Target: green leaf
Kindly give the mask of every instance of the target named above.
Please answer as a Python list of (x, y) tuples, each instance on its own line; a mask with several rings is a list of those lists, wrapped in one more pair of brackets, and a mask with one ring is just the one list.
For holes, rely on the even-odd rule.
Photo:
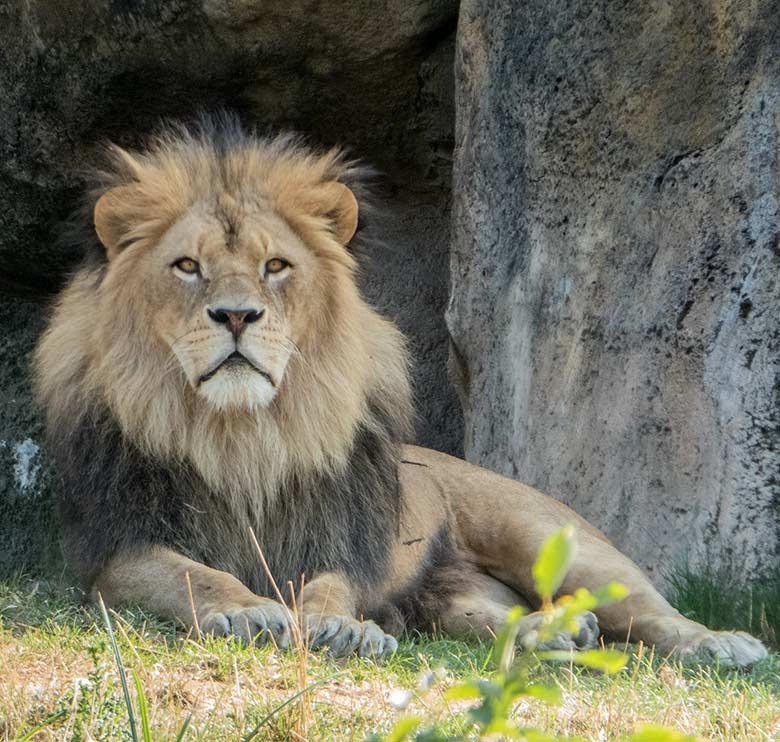
[[(526, 742), (560, 742), (558, 738), (538, 731), (534, 729), (522, 729), (522, 739)], [(567, 737), (567, 742), (575, 742), (572, 738)]]
[(559, 705), (561, 702), (561, 696), (560, 689), (556, 686), (551, 686), (531, 685), (525, 689), (524, 694), (541, 700), (550, 705)]
[(414, 738), (415, 742), (465, 742), (465, 738), (461, 736), (451, 736), (439, 730), (435, 728), (425, 728), (419, 731)]
[(488, 726), (495, 720), (495, 704), (486, 699), (482, 704), (469, 710), (467, 716), (471, 721), (484, 727)]
[(472, 684), (467, 682), (449, 688), (444, 694), (444, 700), (448, 702), (458, 700), (469, 700), (482, 698), (483, 696), (482, 690), (476, 684)]
[(611, 649), (597, 649), (583, 652), (561, 651), (552, 651), (539, 653), (538, 657), (543, 660), (570, 662), (580, 665), (602, 670), (610, 674), (617, 673), (625, 667), (628, 658), (625, 654)]
[(695, 742), (695, 736), (685, 735), (675, 730), (653, 725), (640, 727), (640, 729), (628, 738), (627, 742)]
[(190, 724), (192, 719), (192, 714), (189, 714), (185, 720), (176, 738), (175, 742), (182, 742)]
[(519, 728), (514, 724), (506, 719), (499, 718), (492, 721), (484, 730), (482, 734), (483, 737), (488, 737), (492, 735), (499, 735), (510, 738), (519, 738), (521, 735)]
[(515, 625), (519, 623), (520, 619), (528, 612), (524, 607), (520, 605), (516, 605), (511, 608), (507, 613), (505, 619), (505, 623), (510, 623)]
[(532, 570), (536, 591), (543, 600), (551, 598), (561, 585), (568, 569), (573, 555), (574, 543), (574, 526), (570, 524), (550, 535), (543, 544)]
[(558, 599), (551, 614), (550, 629), (553, 635), (563, 630), (575, 635), (582, 629), (577, 619), (581, 614), (594, 609), (599, 605), (596, 597), (586, 589), (576, 589), (574, 595), (566, 595)]
[(493, 648), (492, 655), (496, 663), (497, 668), (502, 672), (506, 672), (511, 664), (514, 654), (515, 644), (519, 628), (519, 623), (526, 611), (522, 606), (515, 606), (509, 610), (503, 624), (499, 630), (496, 637)]
[(584, 588), (578, 588), (573, 595), (567, 595), (563, 596), (556, 601), (555, 606), (570, 614), (579, 614), (594, 609), (597, 605), (598, 601), (596, 595)]
[(613, 649), (597, 649), (576, 653), (574, 660), (576, 664), (603, 670), (611, 675), (623, 670), (629, 658), (623, 653)]
[(387, 737), (385, 738), (386, 742), (401, 742), (409, 737), (422, 723), (423, 718), (414, 716), (403, 718), (396, 723)]
[(617, 582), (611, 582), (604, 586), (595, 590), (592, 594), (596, 599), (599, 607), (623, 600), (628, 596), (629, 592), (628, 588), (622, 584)]
[(492, 700), (497, 700), (501, 698), (503, 694), (503, 689), (502, 684), (496, 683), (486, 679), (477, 679), (477, 685), (483, 697)]
[(63, 709), (49, 716), (45, 720), (22, 737), (16, 739), (16, 742), (29, 742), (43, 729), (59, 719), (67, 715), (67, 711)]
[(150, 723), (147, 700), (144, 691), (142, 683), (137, 673), (133, 673), (133, 677), (138, 701), (138, 708), (141, 725), (142, 735), (144, 742), (153, 742), (150, 727)]

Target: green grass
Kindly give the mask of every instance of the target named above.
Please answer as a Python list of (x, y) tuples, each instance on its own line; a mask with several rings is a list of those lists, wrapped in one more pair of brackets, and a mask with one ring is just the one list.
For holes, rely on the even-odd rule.
[(669, 579), (671, 603), (686, 616), (717, 630), (728, 629), (744, 630), (762, 639), (769, 648), (780, 649), (780, 570), (774, 571), (752, 586), (745, 586), (740, 578), (739, 571), (734, 568), (706, 571), (695, 571), (684, 565), (670, 575)]
[[(420, 637), (402, 642), (399, 652), (382, 665), (358, 659), (336, 662), (314, 652), (307, 657), (302, 678), (298, 655), (265, 648), (244, 647), (227, 640), (192, 641), (171, 625), (136, 610), (110, 615), (126, 674), (140, 736), (139, 695), (132, 678), (137, 677), (147, 704), (150, 739), (173, 742), (188, 718), (192, 718), (183, 739), (210, 742), (242, 739), (264, 721), (253, 740), (363, 740), (373, 731), (385, 731), (406, 713), (433, 715), (453, 736), (464, 731), (459, 717), (441, 708), (442, 691), (460, 678), (488, 674), (490, 647), (435, 637)], [(81, 605), (78, 591), (58, 581), (42, 583), (20, 578), (0, 583), (0, 741), (42, 740), (131, 740), (126, 703), (110, 640), (98, 607)], [(711, 668), (685, 669), (643, 652), (634, 653), (627, 669), (612, 679), (584, 669), (538, 665), (533, 672), (542, 680), (560, 686), (564, 701), (559, 708), (532, 699), (519, 704), (514, 715), (549, 732), (592, 740), (618, 740), (641, 723), (661, 724), (711, 740), (727, 742), (780, 739), (780, 655), (776, 654), (749, 673), (732, 673)], [(400, 712), (393, 704), (406, 690), (417, 691), (421, 675), (441, 667), (447, 673), (430, 693), (415, 695), (408, 709)], [(282, 705), (306, 687), (310, 689), (290, 703)], [(711, 615), (725, 619), (739, 614), (715, 613)]]

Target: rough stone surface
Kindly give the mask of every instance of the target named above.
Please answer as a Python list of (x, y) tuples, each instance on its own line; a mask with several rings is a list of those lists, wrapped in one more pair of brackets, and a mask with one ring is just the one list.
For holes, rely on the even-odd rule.
[(32, 564), (45, 566), (57, 557), (58, 549), (56, 533), (53, 523), (50, 493), (53, 475), (42, 450), (43, 430), (33, 405), (28, 374), (28, 356), (43, 325), (41, 307), (34, 303), (17, 299), (0, 299), (0, 377), (3, 383), (0, 392), (0, 574), (20, 570)]
[(710, 0), (687, 3), (568, 2), (467, 0), (461, 8), (456, 61), (456, 108), (451, 301), (447, 318), (457, 351), (451, 360), (465, 401), (466, 457), (558, 496), (600, 527), (663, 584), (664, 571), (682, 559), (734, 566), (752, 576), (778, 564), (780, 513), (780, 165), (780, 35), (780, 5), (773, 0), (744, 3)]
[(188, 119), (198, 111), (228, 108), (262, 129), (303, 131), (315, 145), (345, 144), (386, 173), (380, 192), (386, 246), (371, 254), (361, 279), (369, 299), (396, 319), (409, 336), (417, 361), (414, 374), (419, 410), (418, 439), (427, 445), (455, 452), (462, 450), (459, 407), (446, 381), (447, 333), (443, 318), (448, 286), (448, 241), (453, 113), (452, 76), (456, 0), (395, 0), (377, 5), (369, 0), (348, 3), (265, 0), (186, 0), (65, 3), (53, 0), (0, 1), (0, 336), (4, 345), (0, 377), (0, 572), (32, 564), (44, 553), (42, 534), (51, 489), (39, 421), (31, 409), (26, 357), (42, 324), (42, 306), (80, 255), (54, 246), (61, 221), (73, 209), (81, 189), (81, 171), (96, 159), (98, 145), (107, 138), (133, 147), (158, 125), (161, 118)]

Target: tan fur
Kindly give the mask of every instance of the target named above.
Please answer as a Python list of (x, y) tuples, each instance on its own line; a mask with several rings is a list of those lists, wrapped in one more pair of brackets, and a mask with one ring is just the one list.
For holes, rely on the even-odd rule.
[[(378, 425), (367, 410), (368, 398), (379, 400), (402, 419), (409, 418), (410, 398), (406, 353), (400, 332), (362, 301), (354, 280), (355, 261), (345, 246), (356, 229), (358, 208), (354, 194), (341, 181), (351, 168), (336, 151), (316, 156), (285, 137), (234, 148), (220, 162), (204, 140), (181, 131), (165, 136), (145, 154), (114, 149), (114, 171), (95, 197), (94, 223), (110, 262), (80, 271), (61, 296), (36, 354), (39, 397), (55, 430), (62, 418), (100, 402), (108, 407), (125, 435), (146, 453), (172, 467), (183, 461), (195, 467), (216, 498), (231, 501), (231, 512), (246, 514), (241, 531), (221, 533), (225, 549), (247, 537), (247, 529), (287, 480), (346, 468), (359, 426)], [(399, 469), (403, 509), (389, 569), (377, 595), (379, 603), (397, 598), (424, 573), (431, 546), (443, 532), (452, 542), (451, 564), (443, 565), (452, 585), (435, 621), (454, 635), (487, 637), (497, 629), (513, 602), (537, 603), (530, 568), (545, 537), (566, 523), (577, 523), (580, 547), (563, 590), (620, 580), (632, 591), (629, 600), (599, 611), (601, 626), (609, 637), (641, 639), (665, 651), (707, 652), (722, 661), (745, 665), (762, 658), (763, 647), (746, 635), (711, 632), (676, 613), (635, 566), (570, 509), (532, 489), (442, 454), (407, 446)], [(258, 634), (288, 641), (291, 617), (276, 601), (255, 595), (234, 577), (158, 546), (118, 553), (99, 573), (95, 586), (111, 603), (130, 601), (203, 630), (251, 639)], [(344, 574), (311, 574), (301, 599), (315, 643), (327, 643), (338, 652), (380, 653), (394, 649), (395, 640), (356, 612), (361, 597)], [(209, 318), (208, 309), (251, 306), (264, 311), (237, 339)], [(214, 361), (235, 347), (268, 373), (268, 383), (249, 369), (220, 371), (219, 382), (203, 381)], [(599, 635), (593, 618), (583, 621), (581, 637), (561, 637), (563, 647), (591, 646)], [(183, 256), (199, 262), (205, 272), (198, 287), (174, 265)], [(275, 256), (288, 260), (294, 267), (283, 275), (259, 277), (260, 267)], [(532, 632), (539, 616), (530, 616), (523, 630)]]

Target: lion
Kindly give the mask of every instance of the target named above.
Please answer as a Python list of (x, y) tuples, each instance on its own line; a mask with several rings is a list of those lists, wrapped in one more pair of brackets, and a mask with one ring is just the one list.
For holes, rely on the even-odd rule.
[[(364, 301), (355, 282), (361, 243), (357, 225), (368, 207), (364, 168), (337, 149), (316, 152), (291, 135), (262, 138), (229, 118), (207, 118), (192, 127), (167, 127), (141, 151), (111, 146), (81, 222), (87, 257), (59, 296), (35, 354), (37, 398), (46, 412), (48, 443), (63, 483), (59, 500), (65, 557), (92, 592), (110, 605), (132, 604), (201, 632), (287, 646), (300, 619), (313, 646), (327, 646), (334, 655), (381, 656), (396, 650), (398, 631), (433, 626), (455, 638), (490, 638), (515, 604), (528, 607), (519, 638), (535, 630), (541, 620), (530, 567), (549, 534), (568, 523), (576, 524), (579, 545), (561, 592), (619, 581), (631, 591), (627, 599), (581, 616), (577, 632), (561, 634), (547, 645), (576, 651), (596, 646), (599, 638), (641, 640), (662, 652), (748, 667), (767, 655), (762, 643), (745, 633), (712, 631), (676, 612), (632, 561), (571, 509), (530, 487), (442, 453), (404, 443), (413, 435), (408, 353), (400, 331)], [(284, 605), (280, 591), (295, 584), (299, 619)]]

